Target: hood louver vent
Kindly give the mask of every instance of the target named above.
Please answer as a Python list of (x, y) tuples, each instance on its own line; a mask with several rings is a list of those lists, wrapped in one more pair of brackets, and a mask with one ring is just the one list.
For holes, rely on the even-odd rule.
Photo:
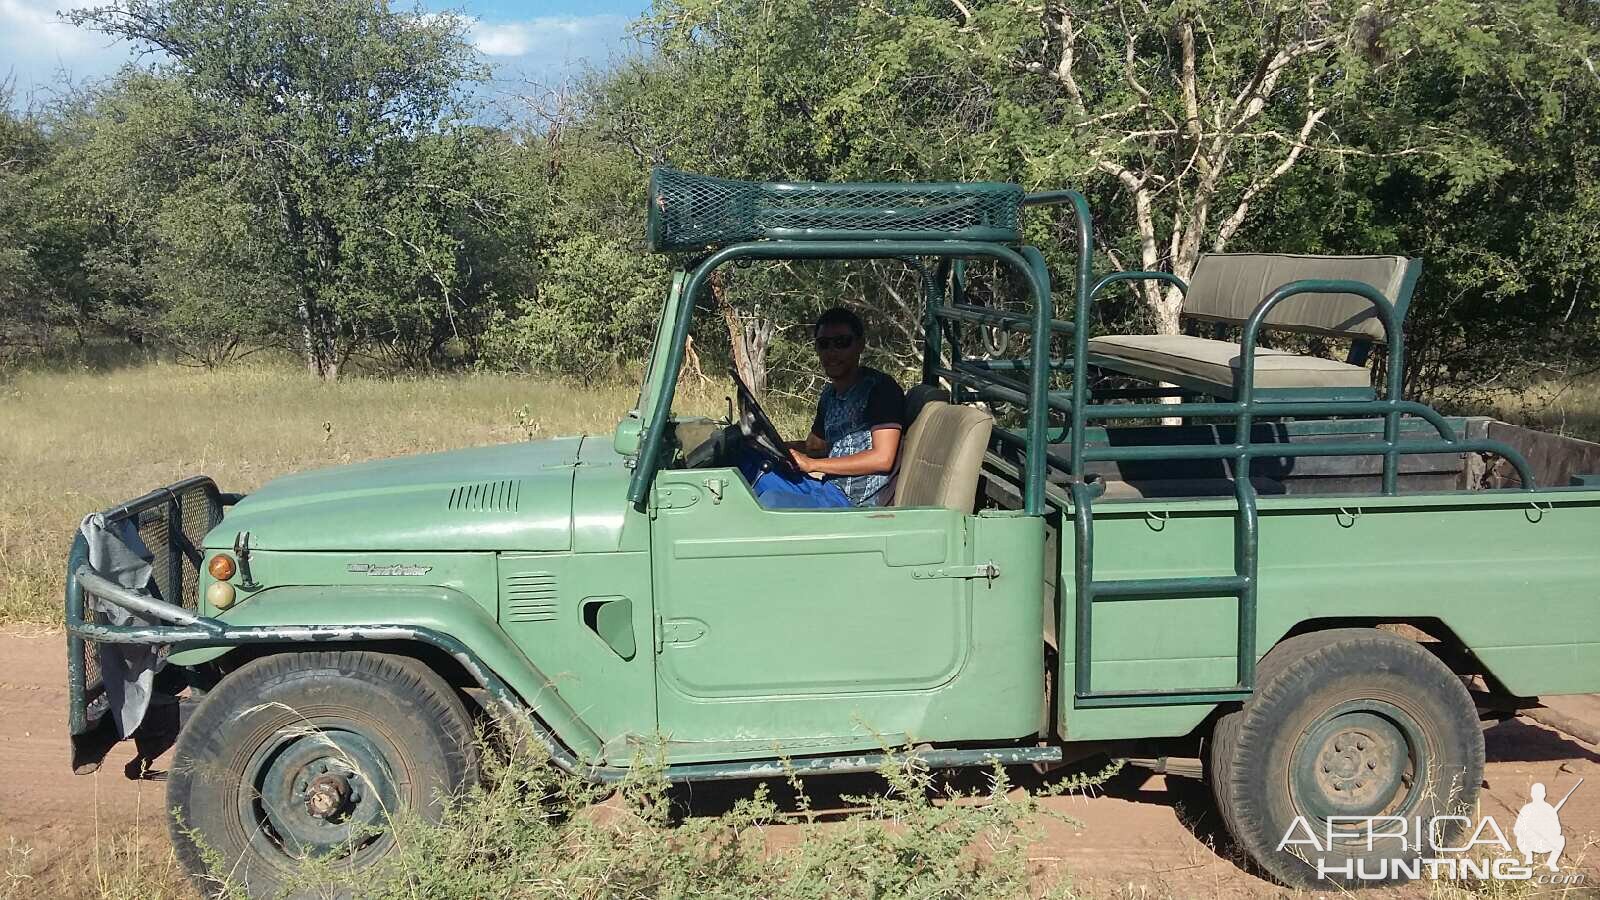
[(516, 480), (502, 480), (464, 485), (452, 489), (447, 506), (450, 510), (473, 512), (516, 512), (519, 505), (521, 482)]
[(506, 576), (502, 586), (502, 599), (503, 619), (508, 622), (533, 622), (554, 621), (557, 616), (557, 580), (554, 574), (539, 572), (526, 572)]

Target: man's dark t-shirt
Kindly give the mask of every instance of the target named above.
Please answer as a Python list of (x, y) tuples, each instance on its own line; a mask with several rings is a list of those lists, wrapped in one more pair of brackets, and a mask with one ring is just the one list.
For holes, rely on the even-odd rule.
[[(840, 396), (829, 383), (822, 391), (811, 431), (828, 442), (830, 459), (868, 451), (872, 445), (872, 429), (889, 428), (902, 429), (905, 404), (904, 392), (889, 375), (869, 367), (862, 367), (860, 379)], [(877, 505), (888, 498), (883, 496), (890, 479), (890, 473), (855, 476), (829, 476), (828, 480), (835, 482), (854, 505)]]

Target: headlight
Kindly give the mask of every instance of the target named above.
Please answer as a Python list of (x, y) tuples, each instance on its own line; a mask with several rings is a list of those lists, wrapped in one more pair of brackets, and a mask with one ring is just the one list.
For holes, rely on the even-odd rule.
[(206, 588), (206, 599), (211, 608), (218, 610), (225, 610), (231, 607), (235, 601), (236, 593), (233, 586), (225, 581), (215, 581)]
[(212, 578), (220, 582), (225, 582), (231, 579), (236, 572), (236, 564), (232, 557), (224, 553), (219, 553), (211, 558), (208, 565), (208, 571)]

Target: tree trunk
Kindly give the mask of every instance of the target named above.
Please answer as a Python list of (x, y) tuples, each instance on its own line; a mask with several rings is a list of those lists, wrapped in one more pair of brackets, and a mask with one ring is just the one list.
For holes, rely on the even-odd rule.
[(314, 334), (314, 316), (312, 306), (303, 296), (297, 304), (296, 311), (300, 326), (301, 334), (302, 350), (308, 373), (315, 377), (321, 377), (321, 368), (319, 364), (317, 351), (318, 343)]
[(1175, 335), (1181, 333), (1181, 307), (1183, 296), (1175, 288), (1161, 292), (1150, 304), (1151, 312), (1155, 319), (1156, 333), (1164, 335)]
[(337, 352), (337, 318), (335, 314), (324, 310), (311, 298), (302, 296), (297, 305), (297, 317), (300, 323), (302, 346), (308, 373), (324, 381), (337, 380), (341, 362)]
[(758, 398), (764, 397), (768, 386), (768, 376), (766, 357), (775, 328), (775, 322), (762, 315), (759, 306), (750, 316), (741, 316), (728, 300), (719, 273), (715, 273), (712, 278), (713, 301), (727, 328), (735, 366), (741, 378)]

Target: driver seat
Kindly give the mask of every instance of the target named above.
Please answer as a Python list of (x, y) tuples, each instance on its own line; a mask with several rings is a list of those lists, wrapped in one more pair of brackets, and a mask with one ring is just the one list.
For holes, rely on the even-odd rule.
[(930, 506), (942, 507), (964, 513), (971, 513), (975, 507), (979, 477), (991, 435), (994, 419), (989, 413), (970, 405), (953, 405), (943, 400), (931, 399), (923, 403), (907, 431), (901, 448), (893, 507)]

